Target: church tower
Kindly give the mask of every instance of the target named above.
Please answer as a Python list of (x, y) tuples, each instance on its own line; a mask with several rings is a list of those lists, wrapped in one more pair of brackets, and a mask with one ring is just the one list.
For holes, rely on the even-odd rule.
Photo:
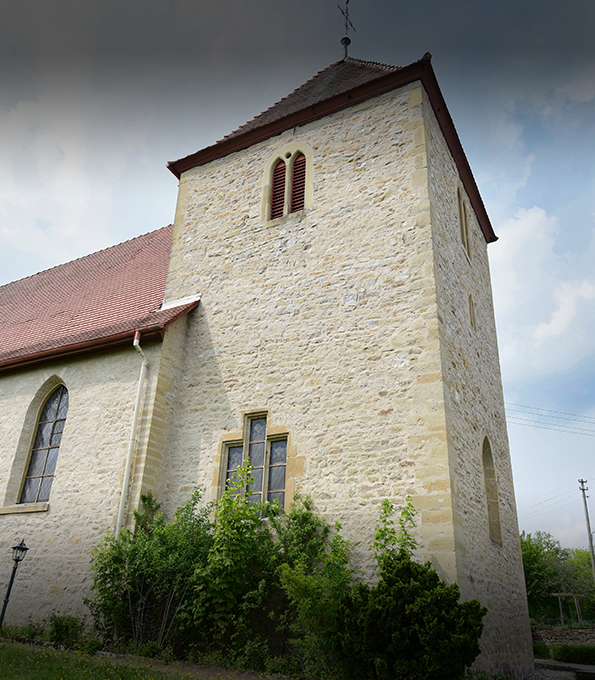
[(410, 495), (417, 512), (418, 560), (430, 560), (444, 580), (458, 583), (463, 599), (478, 598), (487, 608), (479, 668), (528, 676), (533, 664), (486, 246), (497, 240), (427, 56), (403, 69), (346, 57), (323, 71), (268, 110), (211, 147), (169, 164), (180, 183), (165, 303), (203, 297), (179, 336), (179, 372), (175, 381), (176, 404), (158, 491), (170, 513), (197, 483), (207, 488), (209, 499), (216, 499), (233, 471), (249, 454), (255, 470), (254, 493), (288, 507), (295, 492), (312, 495), (317, 511), (342, 524), (358, 565), (372, 578), (370, 548), (381, 502), (386, 497), (398, 506)]

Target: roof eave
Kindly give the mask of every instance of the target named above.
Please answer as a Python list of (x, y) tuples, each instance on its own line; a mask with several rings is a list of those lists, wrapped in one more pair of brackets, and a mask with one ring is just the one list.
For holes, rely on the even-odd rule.
[(430, 55), (427, 54), (420, 60), (393, 72), (287, 116), (229, 139), (224, 139), (193, 154), (167, 164), (168, 169), (179, 179), (183, 173), (195, 167), (203, 165), (249, 147), (284, 132), (289, 129), (303, 125), (420, 79), (424, 86), (439, 124), (459, 171), (460, 175), (487, 243), (497, 240), (471, 170), (433, 70)]
[(5, 374), (42, 365), (100, 354), (132, 346), (132, 342), (137, 331), (140, 333), (140, 342), (145, 344), (163, 341), (165, 331), (169, 325), (198, 306), (199, 300), (181, 307), (178, 313), (173, 315), (164, 322), (146, 325), (129, 329), (120, 333), (71, 344), (43, 351), (11, 358), (0, 362), (0, 374)]

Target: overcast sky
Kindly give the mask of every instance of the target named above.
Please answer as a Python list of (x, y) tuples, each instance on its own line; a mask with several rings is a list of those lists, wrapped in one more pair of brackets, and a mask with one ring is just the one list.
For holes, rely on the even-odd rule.
[[(591, 0), (499, 0), (420, 0), (412, 4), (393, 0), (349, 0), (354, 33), (350, 56), (404, 66), (431, 51), (436, 74), (500, 241), (489, 246), (515, 483), (521, 530), (550, 532), (566, 546), (586, 546), (587, 538), (578, 478), (588, 479), (595, 496), (595, 107), (595, 3)], [(178, 182), (164, 164), (211, 144), (269, 106), (342, 55), (343, 20), (335, 0), (21, 0), (17, 3), (3, 0), (0, 33), (0, 285), (166, 225), (173, 220)], [(584, 433), (561, 431), (569, 426)]]

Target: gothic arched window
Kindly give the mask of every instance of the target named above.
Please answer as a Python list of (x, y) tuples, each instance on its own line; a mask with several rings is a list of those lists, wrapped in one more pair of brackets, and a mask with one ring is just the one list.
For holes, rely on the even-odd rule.
[(291, 213), (303, 210), (305, 202), (305, 191), (306, 169), (306, 158), (302, 152), (295, 156), (292, 166), (291, 189), (290, 211)]
[(286, 165), (283, 160), (279, 160), (273, 171), (271, 190), (271, 202), (270, 219), (276, 219), (284, 214)]
[(309, 153), (290, 145), (269, 165), (267, 186), (269, 193), (266, 199), (266, 206), (265, 214), (267, 220), (273, 220), (294, 213), (302, 211), (309, 203), (309, 186), (310, 168)]
[(19, 503), (28, 503), (47, 502), (49, 498), (68, 407), (68, 390), (62, 385), (50, 394), (42, 409), (37, 423), (37, 427), (29, 462)]

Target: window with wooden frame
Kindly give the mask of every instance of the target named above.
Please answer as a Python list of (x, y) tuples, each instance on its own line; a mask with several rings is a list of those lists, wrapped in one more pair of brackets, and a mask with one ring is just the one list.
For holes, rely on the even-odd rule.
[(68, 408), (68, 390), (62, 385), (53, 391), (43, 406), (38, 421), (28, 466), (19, 500), (19, 504), (48, 502), (54, 475)]
[(459, 187), (458, 192), (459, 222), (460, 228), (460, 237), (466, 254), (469, 260), (471, 260), (471, 246), (467, 208), (466, 203), (464, 199), (462, 190)]
[(249, 461), (252, 467), (251, 476), (254, 482), (242, 492), (250, 495), (250, 500), (254, 502), (266, 501), (271, 502), (278, 501), (280, 506), (284, 508), (285, 498), (288, 434), (270, 434), (267, 430), (267, 414), (253, 414), (245, 417), (243, 440), (237, 441), (225, 442), (224, 447), (225, 477), (227, 485), (235, 477), (237, 469), (244, 463)]
[(306, 198), (308, 163), (306, 155), (299, 149), (285, 151), (281, 157), (277, 157), (273, 164), (270, 182), (270, 195), (268, 205), (269, 206), (267, 219), (272, 220), (285, 216), (289, 214), (302, 211), (306, 206)]

